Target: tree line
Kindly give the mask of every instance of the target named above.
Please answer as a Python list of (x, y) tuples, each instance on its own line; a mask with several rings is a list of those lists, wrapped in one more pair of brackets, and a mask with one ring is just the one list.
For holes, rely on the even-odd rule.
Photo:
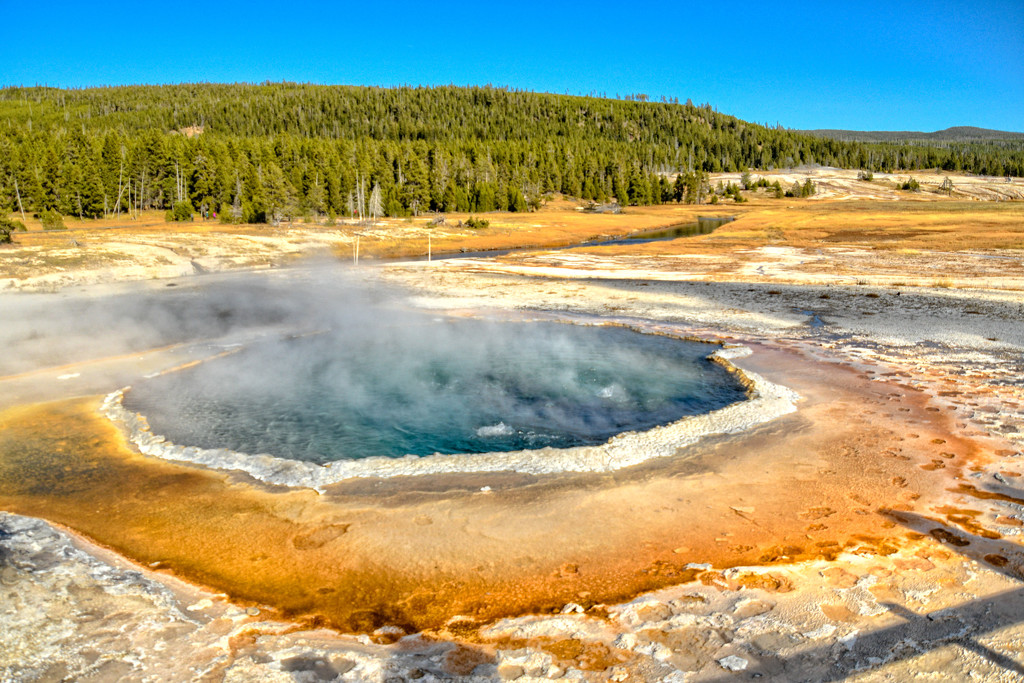
[(1024, 142), (946, 144), (941, 146), (840, 141), (745, 122), (701, 105), (546, 94), (489, 87), (387, 88), (270, 83), (262, 84), (194, 84), (76, 89), (0, 88), (0, 211), (37, 213), (47, 210), (85, 218), (145, 209), (169, 209), (174, 217), (199, 213), (244, 222), (277, 221), (307, 215), (350, 216), (368, 212), (372, 198), (379, 213), (397, 216), (429, 211), (525, 211), (539, 207), (547, 193), (557, 192), (583, 199), (634, 204), (701, 200), (707, 173), (820, 165), (888, 171), (934, 168), (997, 175), (1024, 175)]

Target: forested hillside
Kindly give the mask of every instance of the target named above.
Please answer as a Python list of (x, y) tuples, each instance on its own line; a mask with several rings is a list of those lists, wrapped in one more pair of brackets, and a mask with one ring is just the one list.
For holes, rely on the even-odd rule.
[(306, 215), (346, 215), (375, 208), (391, 216), (430, 210), (451, 211), (529, 210), (551, 191), (601, 201), (614, 197), (624, 203), (641, 204), (686, 199), (684, 184), (670, 184), (664, 174), (683, 173), (688, 183), (699, 183), (701, 173), (815, 164), (886, 171), (936, 167), (988, 174), (1024, 175), (1024, 143), (923, 145), (846, 142), (748, 123), (714, 111), (711, 106), (542, 94), (486, 87), (388, 88), (279, 84), (253, 85), (192, 84), (63, 90), (37, 87), (0, 89), (0, 211), (53, 211), (87, 218), (132, 207), (220, 213), (222, 218), (256, 222)]
[(966, 126), (958, 126), (932, 132), (900, 131), (860, 131), (825, 129), (798, 131), (811, 135), (845, 141), (874, 142), (920, 142), (933, 143), (941, 146), (946, 143), (979, 142), (999, 144), (1009, 142), (1012, 149), (1014, 143), (1024, 142), (1024, 133), (1003, 131)]

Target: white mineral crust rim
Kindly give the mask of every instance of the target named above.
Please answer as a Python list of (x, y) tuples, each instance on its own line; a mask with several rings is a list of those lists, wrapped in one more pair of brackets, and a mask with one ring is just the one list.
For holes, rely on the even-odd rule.
[(750, 355), (750, 348), (730, 345), (716, 351), (708, 357), (736, 375), (747, 388), (747, 399), (707, 413), (685, 417), (675, 422), (640, 432), (624, 432), (599, 445), (564, 448), (548, 448), (478, 454), (435, 454), (426, 456), (380, 457), (335, 461), (325, 465), (286, 459), (267, 454), (248, 454), (225, 449), (209, 449), (176, 445), (160, 435), (153, 434), (145, 416), (124, 408), (123, 397), (129, 386), (105, 396), (101, 410), (106, 417), (124, 430), (130, 440), (143, 454), (225, 470), (240, 470), (263, 482), (276, 485), (311, 488), (322, 492), (325, 486), (349, 479), (440, 474), (511, 471), (533, 474), (547, 474), (565, 472), (605, 472), (629, 467), (652, 459), (674, 455), (679, 448), (694, 444), (703, 436), (737, 433), (793, 412), (800, 397), (794, 390), (767, 380), (755, 373), (739, 369), (730, 360)]

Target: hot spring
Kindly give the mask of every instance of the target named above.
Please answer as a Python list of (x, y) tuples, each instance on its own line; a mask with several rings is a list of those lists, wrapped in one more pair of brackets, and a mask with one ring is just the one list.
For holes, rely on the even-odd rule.
[(707, 359), (714, 346), (619, 328), (544, 322), (495, 322), (472, 319), (442, 319), (411, 314), (400, 319), (369, 321), (302, 337), (265, 339), (204, 363), (137, 382), (124, 397), (124, 408), (145, 415), (153, 432), (181, 446), (260, 454), (319, 464), (378, 457), (427, 456), (435, 454), (473, 454), (595, 445), (625, 431), (641, 431), (720, 408), (747, 398), (745, 388), (726, 369)]

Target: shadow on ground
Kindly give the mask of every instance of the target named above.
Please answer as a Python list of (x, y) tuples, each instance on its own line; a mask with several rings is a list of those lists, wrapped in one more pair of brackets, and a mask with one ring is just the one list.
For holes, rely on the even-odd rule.
[[(973, 652), (1010, 675), (1024, 678), (1024, 659), (1019, 651), (999, 652), (982, 643), (983, 637), (1024, 621), (1024, 585), (1022, 587), (977, 599), (958, 606), (920, 613), (894, 602), (879, 603), (901, 622), (870, 633), (858, 634), (855, 641), (835, 643), (802, 651), (793, 657), (777, 658), (765, 653), (754, 666), (734, 673), (726, 673), (709, 680), (722, 682), (753, 679), (837, 681), (884, 666), (910, 659), (947, 646), (954, 646)], [(881, 510), (883, 514), (907, 528), (936, 538), (949, 549), (1024, 584), (1024, 549), (1020, 545), (969, 533), (925, 516), (905, 511)], [(813, 662), (832, 661), (827, 669), (816, 669)]]

